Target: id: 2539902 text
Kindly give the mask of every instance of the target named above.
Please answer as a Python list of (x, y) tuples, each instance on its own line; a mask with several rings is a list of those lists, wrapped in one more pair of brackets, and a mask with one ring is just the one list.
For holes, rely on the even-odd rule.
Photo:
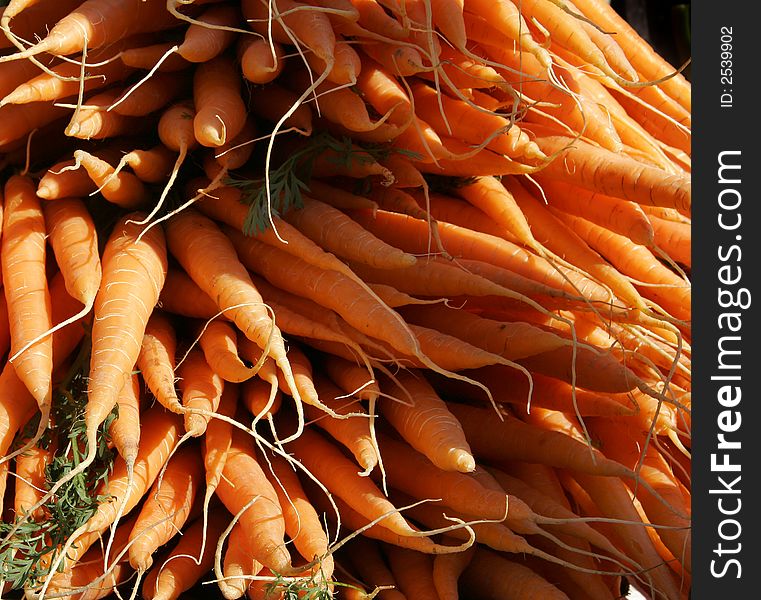
[(720, 77), (721, 89), (720, 104), (722, 108), (732, 108), (734, 99), (733, 94), (733, 26), (722, 26), (720, 29)]

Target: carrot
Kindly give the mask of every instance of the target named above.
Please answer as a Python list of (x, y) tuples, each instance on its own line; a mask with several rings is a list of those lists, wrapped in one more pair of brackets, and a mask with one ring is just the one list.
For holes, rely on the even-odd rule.
[(191, 63), (173, 51), (173, 47), (180, 44), (172, 44), (171, 41), (134, 48), (130, 48), (122, 52), (120, 57), (123, 63), (128, 66), (140, 69), (151, 70), (155, 68), (160, 72), (174, 72), (183, 70), (189, 67)]
[(164, 107), (170, 102), (187, 92), (189, 79), (184, 73), (157, 73), (144, 82), (140, 82), (139, 87), (133, 86), (126, 88), (107, 110), (112, 111), (120, 115), (138, 117), (147, 115)]
[(474, 593), (488, 597), (491, 593), (505, 600), (528, 600), (532, 598), (541, 598), (549, 600), (568, 600), (568, 596), (554, 585), (527, 567), (490, 550), (478, 547), (470, 563), (461, 576), (462, 585)]
[(138, 149), (134, 149), (123, 156), (120, 162), (130, 167), (135, 175), (142, 181), (146, 183), (159, 183), (167, 180), (170, 174), (175, 158), (174, 154), (167, 148), (161, 144), (146, 150)]
[(77, 198), (61, 199), (52, 203), (46, 203), (43, 208), (49, 241), (66, 284), (67, 293), (85, 306), (84, 315), (92, 307), (100, 284), (102, 273), (98, 249), (98, 240), (95, 225), (84, 203)]
[[(50, 167), (42, 176), (37, 186), (37, 197), (48, 200), (72, 197), (84, 197), (97, 190), (97, 186), (90, 178), (86, 171), (75, 165), (75, 161), (73, 159), (59, 162)], [(76, 167), (72, 170), (65, 167)]]
[(174, 329), (166, 313), (154, 310), (148, 319), (136, 363), (148, 388), (161, 405), (174, 413), (181, 413), (182, 409), (175, 390), (175, 378), (174, 369), (175, 365), (176, 337)]
[[(149, 600), (176, 600), (181, 594), (189, 589), (211, 569), (214, 558), (215, 542), (221, 534), (226, 524), (224, 511), (216, 510), (210, 517), (207, 529), (201, 519), (194, 520), (183, 533), (178, 543), (161, 564), (156, 563), (149, 572), (142, 586), (142, 594)], [(206, 537), (212, 543), (205, 543)]]
[(126, 68), (121, 61), (113, 59), (113, 54), (119, 50), (118, 46), (109, 48), (104, 52), (95, 53), (87, 59), (95, 63), (105, 63), (88, 70), (87, 77), (81, 84), (81, 88), (76, 76), (80, 74), (81, 66), (75, 63), (60, 63), (52, 68), (53, 75), (42, 73), (22, 83), (0, 99), (0, 106), (8, 104), (24, 104), (36, 102), (51, 102), (74, 95), (81, 90), (87, 92), (104, 87), (122, 79), (128, 74), (131, 69)]
[[(231, 243), (222, 231), (211, 220), (189, 209), (174, 216), (167, 224), (167, 237), (170, 250), (197, 284), (207, 293), (248, 338), (274, 359), (287, 378), (297, 404), (301, 401), (296, 389), (281, 333), (265, 309), (262, 298), (254, 286), (245, 268), (238, 259)], [(221, 273), (219, 265), (225, 265)]]
[(54, 455), (52, 446), (46, 449), (36, 445), (31, 447), (16, 457), (16, 465), (15, 470), (16, 480), (14, 492), (14, 513), (24, 519), (38, 520), (45, 518), (44, 511), (40, 508), (31, 514), (27, 514), (30, 507), (34, 506), (41, 499), (41, 492), (46, 484), (46, 469), (52, 462)]
[(249, 100), (249, 110), (254, 114), (272, 122), (278, 122), (285, 116), (282, 126), (288, 128), (293, 128), (304, 135), (311, 135), (313, 115), (310, 105), (298, 103), (298, 95), (275, 82), (269, 82), (260, 94), (253, 94)]
[(415, 535), (415, 531), (396, 510), (371, 480), (358, 474), (354, 463), (343, 455), (337, 447), (321, 435), (308, 428), (303, 431), (302, 435), (290, 442), (287, 447), (292, 449), (296, 457), (308, 471), (326, 486), (330, 492), (343, 500), (354, 510), (368, 520), (374, 520), (388, 513), (378, 524), (398, 535)]
[(225, 551), (222, 572), (224, 579), (219, 582), (219, 590), (225, 599), (236, 599), (245, 595), (249, 586), (255, 583), (250, 577), (258, 575), (264, 567), (252, 555), (248, 548), (245, 531), (240, 524), (236, 524), (231, 531), (228, 540), (228, 544)]
[(517, 43), (520, 50), (534, 57), (544, 69), (548, 69), (553, 63), (548, 51), (533, 39), (529, 28), (523, 17), (519, 7), (512, 2), (505, 0), (499, 0), (495, 2), (490, 2), (483, 0), (464, 0), (464, 10), (468, 13), (480, 16), (492, 23), (497, 30), (503, 35)]
[(55, 106), (51, 103), (33, 103), (21, 105), (7, 105), (0, 108), (0, 147), (23, 138), (33, 130), (49, 125), (67, 114), (67, 109)]
[(433, 576), (434, 586), (438, 595), (439, 600), (457, 600), (458, 596), (458, 579), (462, 573), (469, 564), (476, 550), (476, 545), (458, 554), (441, 555), (434, 557), (433, 566)]
[(224, 321), (216, 320), (206, 324), (198, 340), (209, 367), (224, 380), (230, 382), (241, 382), (247, 380), (255, 374), (253, 370), (241, 361), (238, 355), (237, 346), (237, 338), (234, 328)]
[(257, 423), (260, 419), (264, 418), (271, 420), (279, 410), (282, 403), (282, 394), (279, 389), (275, 389), (268, 381), (259, 377), (255, 377), (246, 381), (242, 387), (242, 400), (248, 410), (254, 417), (254, 422)]
[(162, 307), (166, 312), (194, 318), (200, 318), (207, 319), (212, 317), (219, 311), (216, 303), (181, 269), (170, 267), (167, 273), (166, 283), (160, 295), (160, 302)]
[[(337, 39), (334, 51), (334, 62), (327, 76), (326, 81), (338, 85), (354, 85), (362, 68), (361, 57), (351, 44), (343, 40)], [(322, 73), (326, 70), (327, 66), (323, 60), (318, 58), (316, 54), (308, 53), (306, 59), (312, 71)]]
[(689, 180), (685, 176), (667, 174), (660, 170), (643, 164), (624, 156), (614, 154), (606, 150), (581, 141), (573, 142), (571, 138), (555, 135), (536, 137), (536, 143), (548, 155), (563, 151), (562, 155), (544, 167), (544, 176), (552, 176), (562, 181), (618, 198), (629, 200), (642, 204), (675, 208), (684, 214), (690, 211), (691, 193)]
[(177, 367), (176, 372), (179, 379), (179, 386), (183, 408), (185, 430), (192, 437), (203, 435), (209, 422), (210, 416), (195, 411), (203, 411), (203, 413), (216, 412), (224, 389), (224, 381), (207, 363), (203, 353), (200, 349), (194, 348), (184, 356), (184, 360)]
[(329, 541), (321, 519), (302, 487), (297, 474), (289, 464), (280, 456), (274, 455), (269, 459), (274, 488), (277, 493), (285, 521), (286, 532), (303, 558), (309, 563), (313, 563), (312, 570), (319, 579), (330, 580), (334, 569), (333, 557), (329, 550)]
[(406, 600), (405, 596), (399, 591), (393, 576), (380, 551), (380, 545), (364, 536), (357, 536), (348, 543), (346, 552), (340, 556), (341, 563), (347, 559), (362, 581), (373, 587), (381, 588), (376, 597), (382, 600)]
[(124, 460), (129, 469), (133, 469), (139, 446), (141, 426), (140, 419), (140, 383), (136, 373), (124, 385), (117, 398), (118, 416), (111, 424), (108, 434), (118, 453)]
[(6, 60), (26, 59), (44, 52), (63, 56), (80, 52), (85, 49), (96, 49), (139, 32), (156, 32), (174, 25), (174, 17), (165, 10), (163, 3), (159, 0), (131, 0), (127, 3), (113, 0), (86, 0), (83, 4), (57, 22), (43, 39), (23, 51), (9, 56)]
[(268, 44), (268, 40), (241, 38), (238, 47), (238, 55), (243, 75), (248, 81), (257, 84), (268, 84), (281, 74), (285, 64), (285, 51), (282, 45), (273, 41)]
[(203, 63), (211, 60), (219, 55), (236, 40), (236, 35), (234, 31), (224, 28), (232, 28), (238, 25), (241, 20), (240, 10), (236, 6), (224, 5), (213, 5), (207, 9), (192, 22), (185, 33), (184, 39), (175, 52), (191, 63)]
[(146, 572), (153, 564), (152, 554), (161, 546), (168, 542), (183, 526), (189, 514), (201, 478), (202, 464), (196, 447), (186, 446), (176, 452), (169, 461), (161, 479), (155, 481), (130, 533), (129, 561), (131, 566), (139, 572)]
[[(311, 299), (335, 311), (362, 333), (381, 339), (403, 354), (416, 357), (428, 367), (438, 372), (443, 370), (422, 353), (415, 337), (400, 317), (365, 291), (364, 286), (356, 282), (358, 278), (350, 278), (335, 271), (323, 271), (303, 261), (289, 259), (293, 267), (291, 273), (286, 273), (276, 265), (284, 260), (284, 253), (274, 247), (264, 245), (252, 238), (248, 239), (238, 232), (226, 228), (227, 235), (240, 255), (242, 261), (252, 270), (261, 274), (273, 285)], [(448, 371), (449, 376), (456, 378), (462, 377)]]
[(74, 155), (75, 159), (87, 172), (90, 177), (97, 186), (103, 198), (123, 208), (130, 209), (138, 208), (147, 202), (149, 193), (142, 182), (133, 174), (123, 171), (116, 173), (114, 168), (108, 162), (82, 150), (75, 150)]
[(529, 356), (569, 345), (569, 341), (528, 323), (516, 322), (500, 322), (478, 316), (460, 309), (453, 309), (442, 306), (409, 306), (400, 311), (409, 322), (434, 329), (456, 337), (477, 347), (510, 360), (517, 360)]
[[(42, 412), (41, 428), (45, 426), (49, 414), (52, 390), (52, 339), (48, 337), (38, 338), (52, 327), (51, 305), (45, 269), (45, 245), (46, 227), (40, 203), (36, 196), (33, 182), (29, 177), (13, 176), (5, 184), (4, 193), (5, 199), (2, 232), (2, 273), (4, 292), (7, 301), (11, 340), (10, 359), (19, 375), (37, 402)], [(28, 348), (28, 341), (40, 339)]]
[(10, 347), (10, 324), (8, 318), (8, 308), (4, 292), (3, 294), (0, 294), (0, 356), (5, 356)]
[(66, 135), (79, 139), (88, 140), (92, 139), (101, 140), (139, 132), (141, 128), (147, 124), (147, 120), (136, 117), (123, 116), (107, 110), (118, 99), (119, 91), (115, 89), (111, 89), (87, 98), (85, 107), (74, 113), (65, 131)]
[(218, 147), (237, 136), (246, 121), (246, 112), (244, 103), (240, 95), (240, 77), (232, 61), (224, 56), (220, 56), (200, 64), (194, 72), (193, 89), (193, 96), (196, 112), (193, 122), (194, 135), (200, 145), (210, 147)]
[(435, 585), (433, 574), (433, 557), (411, 550), (394, 546), (384, 546), (384, 553), (388, 559), (392, 574), (401, 592), (408, 598), (413, 598), (423, 600), (440, 600)]
[(676, 318), (687, 321), (691, 319), (691, 285), (661, 263), (657, 259), (646, 247), (633, 242), (626, 237), (613, 232), (580, 217), (564, 214), (561, 219), (566, 223), (592, 247), (608, 258), (621, 273), (630, 277), (637, 283), (644, 282), (640, 287), (642, 295), (651, 299)]
[(231, 514), (237, 515), (251, 501), (256, 499), (253, 503), (240, 517), (239, 523), (245, 532), (249, 550), (252, 556), (263, 565), (271, 568), (282, 575), (292, 573), (291, 559), (284, 543), (285, 525), (283, 514), (275, 490), (268, 480), (254, 453), (250, 440), (244, 438), (242, 433), (236, 431), (233, 435), (232, 442), (225, 464), (222, 477), (215, 491)]
[(362, 469), (359, 474), (368, 475), (378, 463), (378, 458), (370, 427), (370, 419), (361, 405), (354, 398), (338, 398), (343, 395), (341, 390), (328, 380), (319, 377), (316, 382), (316, 386), (320, 402), (330, 410), (330, 415), (316, 407), (306, 406), (305, 411), (305, 417), (327, 432), (350, 451)]
[(378, 239), (340, 211), (325, 203), (306, 196), (302, 208), (292, 210), (284, 215), (284, 219), (326, 250), (340, 257), (365, 263), (378, 268), (398, 268), (408, 266), (416, 262), (415, 257), (385, 243)]
[(648, 215), (648, 219), (653, 229), (653, 246), (658, 249), (664, 252), (674, 261), (685, 265), (691, 268), (691, 258), (692, 238), (690, 225), (683, 223), (679, 223), (658, 217), (654, 215)]
[(442, 470), (449, 471), (471, 472), (475, 467), (475, 462), (461, 426), (444, 402), (422, 376), (422, 373), (402, 372), (397, 377), (398, 382), (391, 388), (398, 397), (406, 393), (414, 399), (412, 407), (402, 402), (387, 401), (382, 404), (381, 411), (383, 415), (407, 443), (430, 459), (432, 463)]

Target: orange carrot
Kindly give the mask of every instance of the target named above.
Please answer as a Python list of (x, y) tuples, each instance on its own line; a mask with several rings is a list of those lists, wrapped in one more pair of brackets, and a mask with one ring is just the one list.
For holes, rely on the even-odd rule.
[(181, 406), (175, 390), (175, 376), (174, 372), (176, 345), (176, 337), (174, 329), (167, 315), (160, 311), (154, 311), (147, 322), (136, 364), (139, 369), (148, 388), (161, 405), (169, 410), (178, 413), (182, 412)]
[(221, 534), (226, 524), (226, 518), (223, 510), (215, 510), (210, 517), (208, 527), (204, 528), (202, 519), (194, 520), (183, 533), (178, 543), (161, 564), (156, 563), (149, 572), (142, 586), (142, 594), (149, 600), (176, 600), (181, 594), (189, 589), (211, 569), (214, 559), (215, 543)]
[(270, 43), (263, 39), (254, 39), (242, 38), (237, 49), (243, 75), (246, 79), (256, 84), (267, 84), (277, 78), (283, 70), (285, 63), (285, 52), (282, 45), (274, 41)]
[(216, 304), (182, 269), (170, 268), (167, 274), (166, 282), (160, 297), (161, 306), (166, 312), (194, 318), (200, 318), (207, 319), (212, 317), (219, 311)]
[(381, 412), (398, 433), (414, 448), (429, 458), (434, 465), (443, 470), (450, 471), (471, 472), (475, 467), (475, 462), (464, 433), (457, 419), (449, 410), (446, 404), (419, 373), (410, 372), (398, 373), (397, 381), (391, 389), (393, 395), (402, 398), (406, 395), (412, 397), (412, 407), (403, 402), (387, 400), (381, 406)]
[(176, 453), (169, 461), (161, 479), (156, 480), (148, 494), (130, 534), (129, 561), (131, 566), (140, 572), (144, 572), (150, 568), (153, 563), (152, 554), (161, 546), (168, 542), (183, 526), (188, 517), (201, 477), (202, 465), (197, 448), (186, 445)]
[(183, 408), (185, 431), (194, 438), (204, 434), (210, 418), (209, 414), (203, 414), (193, 411), (216, 412), (224, 389), (224, 381), (207, 363), (203, 353), (200, 349), (194, 347), (184, 358), (183, 362), (178, 365), (176, 372), (179, 379), (179, 386)]
[(193, 96), (196, 112), (193, 122), (194, 135), (200, 145), (210, 147), (218, 147), (237, 136), (246, 121), (246, 109), (240, 94), (240, 77), (233, 61), (223, 56), (199, 64), (194, 73)]
[(408, 598), (413, 598), (423, 600), (439, 600), (433, 577), (433, 558), (428, 555), (404, 548), (393, 546), (384, 546), (384, 553), (388, 559), (393, 576), (401, 592)]
[(37, 196), (46, 200), (74, 197), (81, 197), (86, 196), (95, 191), (97, 187), (84, 169), (78, 167), (74, 169), (63, 169), (75, 166), (75, 161), (72, 159), (56, 163), (45, 172), (38, 183)]
[(140, 417), (140, 383), (136, 373), (124, 385), (117, 399), (118, 417), (112, 421), (108, 434), (115, 448), (130, 469), (134, 468), (139, 446), (141, 428)]
[(206, 325), (198, 340), (209, 367), (224, 380), (230, 382), (242, 382), (252, 377), (255, 373), (252, 369), (242, 362), (237, 352), (237, 337), (234, 328), (228, 323), (218, 320), (214, 320)]
[(74, 155), (75, 159), (87, 172), (90, 177), (97, 186), (103, 198), (123, 208), (134, 209), (146, 203), (149, 193), (142, 182), (133, 174), (123, 171), (117, 173), (114, 168), (108, 162), (82, 150), (75, 150)]
[[(52, 338), (44, 337), (27, 349), (27, 343), (39, 337), (52, 327), (51, 305), (45, 269), (45, 242), (46, 230), (44, 216), (31, 178), (13, 175), (6, 183), (4, 191), (5, 199), (2, 233), (2, 274), (4, 291), (7, 303), (11, 338), (10, 360), (42, 411), (43, 428), (48, 418), (52, 391)], [(22, 350), (23, 354), (15, 356)]]
[(187, 93), (189, 78), (183, 73), (156, 73), (149, 79), (140, 83), (138, 87), (132, 86), (128, 87), (124, 91), (107, 110), (111, 111), (124, 116), (142, 117), (160, 109), (179, 96)]
[(256, 584), (250, 577), (258, 575), (264, 567), (255, 559), (249, 549), (246, 533), (242, 526), (238, 523), (233, 527), (227, 540), (227, 547), (224, 552), (223, 568), (222, 573), (224, 579), (219, 582), (219, 590), (224, 598), (233, 600), (244, 596), (251, 585)]
[(252, 448), (252, 442), (236, 430), (225, 464), (222, 477), (216, 491), (226, 508), (234, 515), (238, 515), (250, 501), (254, 501), (248, 509), (241, 514), (239, 523), (245, 533), (251, 555), (263, 565), (268, 566), (279, 573), (287, 574), (292, 572), (291, 559), (284, 543), (285, 525), (283, 514), (275, 490), (268, 480)]
[(211, 60), (220, 54), (236, 40), (235, 32), (225, 28), (232, 28), (238, 26), (241, 20), (241, 15), (238, 7), (227, 5), (212, 5), (201, 14), (188, 28), (183, 41), (177, 49), (177, 53), (191, 63), (203, 63)]

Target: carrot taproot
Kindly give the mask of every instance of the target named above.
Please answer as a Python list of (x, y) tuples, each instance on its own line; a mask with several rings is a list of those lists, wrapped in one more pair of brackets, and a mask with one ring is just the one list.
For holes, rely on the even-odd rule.
[(115, 168), (107, 162), (83, 150), (77, 150), (73, 153), (75, 159), (85, 170), (96, 185), (104, 199), (123, 208), (130, 209), (138, 208), (147, 202), (149, 193), (141, 180), (131, 173), (123, 171), (116, 173)]
[(188, 68), (191, 63), (178, 54), (173, 50), (174, 46), (178, 46), (179, 42), (175, 44), (171, 42), (160, 43), (126, 49), (121, 53), (120, 58), (125, 65), (136, 68), (150, 71), (154, 69), (158, 72), (174, 72), (181, 71)]
[(223, 567), (222, 573), (225, 578), (219, 582), (219, 590), (225, 599), (232, 600), (243, 597), (253, 582), (250, 577), (258, 575), (264, 567), (255, 559), (249, 550), (245, 531), (240, 524), (236, 524), (230, 532), (227, 547), (224, 552)]
[(242, 19), (239, 7), (227, 5), (212, 5), (197, 17), (187, 29), (183, 40), (176, 50), (178, 54), (191, 63), (203, 63), (211, 60), (219, 55), (236, 40), (236, 32), (231, 29), (239, 25)]
[(376, 597), (382, 600), (406, 600), (405, 596), (400, 592), (392, 574), (380, 550), (380, 545), (375, 541), (364, 536), (358, 536), (347, 543), (347, 551), (339, 557), (341, 562), (348, 561), (361, 579), (369, 585), (379, 589)]
[[(332, 67), (328, 72), (326, 80), (327, 82), (338, 85), (354, 85), (362, 68), (361, 57), (350, 43), (342, 39), (337, 39), (333, 55), (334, 61)], [(324, 72), (328, 65), (314, 53), (307, 53), (306, 58), (307, 62), (314, 72), (320, 73)]]
[(305, 135), (311, 135), (313, 128), (313, 113), (310, 105), (298, 102), (298, 95), (274, 81), (267, 84), (261, 93), (252, 95), (248, 103), (249, 109), (252, 113), (272, 122), (278, 122), (285, 117), (281, 125), (286, 128), (293, 128)]
[(23, 51), (8, 56), (4, 60), (17, 60), (29, 58), (45, 52), (63, 56), (80, 52), (84, 49), (95, 49), (140, 32), (156, 32), (174, 25), (174, 18), (166, 9), (162, 0), (133, 0), (129, 2), (120, 2), (112, 0), (87, 0), (78, 7), (55, 23), (44, 38)]
[(356, 465), (342, 454), (335, 445), (307, 427), (300, 436), (290, 442), (287, 447), (292, 449), (297, 459), (334, 494), (343, 500), (358, 513), (370, 521), (388, 514), (379, 521), (380, 526), (400, 535), (415, 535), (415, 531), (396, 510), (384, 495), (370, 479), (357, 473)]
[[(207, 528), (200, 519), (195, 520), (185, 530), (178, 543), (161, 564), (155, 563), (142, 584), (142, 594), (149, 600), (176, 600), (181, 594), (189, 589), (211, 569), (214, 560), (215, 542), (221, 534), (226, 524), (226, 517), (224, 511), (218, 510), (211, 514)], [(206, 543), (207, 538), (213, 543)]]
[(527, 567), (490, 550), (479, 547), (468, 566), (461, 575), (462, 585), (476, 593), (485, 597), (498, 597), (507, 600), (527, 600), (540, 597), (549, 600), (568, 600), (568, 596), (554, 585)]
[(230, 382), (241, 382), (247, 380), (255, 374), (253, 370), (240, 360), (237, 349), (237, 336), (233, 327), (228, 323), (219, 320), (215, 320), (205, 325), (199, 339), (199, 343), (207, 362), (211, 369), (224, 380)]
[(53, 123), (67, 114), (67, 109), (56, 106), (52, 103), (43, 102), (19, 105), (7, 105), (0, 108), (0, 147), (22, 139), (32, 131)]
[[(438, 372), (443, 372), (454, 378), (463, 377), (438, 366), (422, 352), (416, 338), (398, 314), (392, 311), (369, 293), (356, 276), (351, 278), (337, 271), (323, 271), (301, 260), (290, 259), (293, 269), (287, 274), (276, 265), (284, 259), (284, 253), (276, 247), (265, 245), (253, 238), (246, 238), (240, 233), (229, 228), (224, 229), (245, 266), (265, 277), (270, 283), (293, 293), (297, 293), (335, 311), (362, 333), (383, 340), (403, 354), (415, 357), (428, 367)], [(346, 289), (348, 294), (340, 293), (339, 289)]]
[(284, 215), (284, 219), (326, 250), (340, 257), (358, 261), (380, 268), (397, 268), (411, 265), (417, 261), (415, 257), (379, 240), (339, 210), (319, 200), (306, 196), (302, 207), (288, 212)]
[(275, 390), (271, 383), (259, 377), (256, 377), (248, 380), (243, 384), (241, 394), (243, 403), (254, 418), (257, 423), (261, 418), (271, 419), (277, 413), (282, 404), (282, 394), (280, 390)]
[(124, 116), (107, 110), (119, 97), (119, 90), (109, 89), (86, 99), (86, 105), (72, 115), (71, 119), (65, 130), (66, 135), (83, 140), (101, 140), (129, 134), (139, 133), (141, 129), (147, 126), (150, 120), (137, 117)]
[(129, 561), (131, 566), (139, 572), (146, 572), (153, 564), (152, 554), (161, 546), (169, 541), (183, 526), (188, 517), (201, 478), (202, 463), (196, 447), (186, 446), (176, 452), (169, 461), (161, 479), (157, 479), (150, 490), (130, 533)]
[(414, 113), (412, 104), (406, 90), (385, 68), (362, 52), (360, 56), (362, 63), (362, 68), (357, 78), (356, 87), (362, 97), (377, 113), (387, 115), (389, 122), (399, 126), (409, 123)]
[(148, 388), (161, 405), (173, 412), (178, 413), (182, 412), (180, 402), (175, 389), (175, 354), (177, 344), (175, 330), (167, 314), (161, 311), (154, 310), (147, 321), (136, 363)]
[(216, 303), (182, 270), (171, 266), (167, 273), (166, 283), (160, 295), (160, 302), (162, 307), (166, 312), (193, 318), (200, 318), (207, 319), (216, 315), (219, 310)]
[(108, 434), (118, 453), (129, 467), (134, 465), (138, 452), (141, 428), (140, 415), (140, 383), (136, 373), (124, 385), (117, 398), (118, 416), (111, 424)]
[(52, 394), (52, 338), (44, 337), (26, 349), (28, 342), (38, 338), (52, 327), (52, 311), (45, 267), (45, 245), (46, 227), (41, 205), (36, 195), (33, 181), (29, 177), (13, 176), (5, 183), (2, 237), (2, 268), (3, 288), (7, 303), (11, 340), (10, 359), (19, 376), (35, 399), (42, 411), (42, 420), (47, 422)]
[(499, 0), (493, 3), (483, 0), (464, 0), (464, 12), (480, 16), (493, 23), (495, 28), (503, 35), (517, 43), (519, 49), (534, 57), (543, 68), (548, 69), (552, 64), (552, 60), (547, 49), (543, 48), (533, 37), (529, 28), (518, 6), (508, 0)]
[(691, 319), (691, 285), (661, 263), (646, 246), (632, 242), (629, 238), (593, 223), (581, 217), (565, 214), (560, 217), (566, 223), (592, 247), (602, 254), (623, 274), (632, 278), (643, 296), (651, 299), (676, 318), (687, 321)]
[(45, 200), (49, 200), (73, 197), (84, 197), (95, 191), (98, 187), (90, 178), (87, 172), (76, 164), (74, 159), (57, 162), (43, 174), (37, 186), (37, 196)]
[(172, 166), (175, 160), (174, 154), (166, 147), (159, 143), (158, 145), (145, 150), (137, 148), (125, 154), (122, 158), (124, 165), (129, 166), (137, 177), (142, 181), (146, 183), (159, 183), (167, 180), (171, 172)]
[(177, 366), (176, 373), (179, 379), (178, 385), (181, 395), (184, 417), (185, 431), (194, 438), (203, 435), (210, 419), (210, 415), (201, 413), (216, 412), (224, 389), (224, 380), (210, 367), (205, 358), (203, 351), (198, 348), (194, 348), (184, 356), (184, 360)]
[(220, 56), (200, 64), (194, 72), (193, 87), (193, 98), (196, 110), (193, 122), (194, 136), (200, 145), (210, 147), (217, 147), (234, 138), (241, 131), (246, 119), (245, 106), (240, 94), (240, 77), (232, 61), (224, 56)]
[(116, 60), (114, 56), (120, 49), (118, 44), (108, 48), (103, 52), (96, 52), (86, 58), (89, 62), (102, 63), (87, 70), (87, 78), (82, 82), (77, 81), (81, 68), (80, 64), (67, 62), (60, 63), (52, 68), (53, 75), (46, 73), (39, 74), (22, 83), (0, 99), (0, 106), (8, 104), (24, 104), (36, 102), (51, 102), (74, 95), (80, 90), (87, 92), (101, 88), (119, 81), (126, 77), (131, 69), (127, 68), (121, 61)]
[(434, 558), (428, 555), (404, 548), (393, 546), (384, 546), (384, 553), (388, 560), (391, 571), (400, 590), (407, 598), (414, 598), (422, 600), (439, 600), (433, 576), (433, 564)]
[(583, 141), (574, 141), (570, 138), (557, 135), (543, 135), (534, 140), (547, 155), (563, 152), (561, 156), (547, 164), (544, 169), (544, 175), (555, 177), (559, 180), (610, 196), (633, 201), (642, 204), (675, 208), (683, 213), (688, 213), (691, 205), (691, 190), (689, 180), (684, 176), (669, 174), (621, 155), (616, 155), (602, 148), (597, 148)]
[(183, 73), (171, 73), (156, 73), (149, 79), (136, 86), (131, 86), (125, 89), (107, 110), (112, 111), (119, 115), (137, 117), (143, 117), (163, 108), (169, 103), (182, 95), (186, 94), (189, 88), (189, 77)]
[(88, 309), (92, 306), (100, 284), (102, 272), (98, 248), (98, 238), (94, 222), (84, 203), (76, 198), (68, 198), (45, 204), (43, 208), (49, 241), (64, 279), (69, 295), (77, 299)]
[(103, 276), (101, 286), (95, 301), (92, 334), (92, 350), (88, 384), (88, 399), (84, 417), (88, 450), (85, 459), (52, 487), (48, 494), (52, 495), (65, 483), (84, 471), (95, 459), (97, 448), (97, 430), (116, 404), (119, 393), (130, 377), (139, 353), (144, 332), (150, 313), (157, 302), (167, 268), (166, 250), (163, 233), (156, 230), (140, 242), (136, 241), (141, 229), (129, 223), (130, 217), (137, 217), (140, 213), (130, 213), (118, 221), (106, 244), (102, 259)]
[[(167, 224), (167, 234), (169, 249), (196, 283), (205, 291), (250, 340), (271, 356), (285, 375), (294, 394), (294, 401), (300, 402), (280, 330), (269, 315), (265, 307), (261, 296), (254, 286), (245, 268), (241, 263), (229, 238), (209, 219), (191, 209), (174, 216)], [(224, 272), (219, 273), (219, 265), (226, 265)]]
[(263, 85), (269, 83), (279, 76), (285, 65), (285, 51), (281, 43), (260, 39), (250, 39), (242, 38), (238, 46), (238, 55), (243, 75), (250, 82)]
[(285, 521), (286, 532), (303, 558), (312, 565), (312, 571), (318, 579), (329, 581), (333, 575), (334, 565), (333, 557), (329, 550), (329, 541), (321, 519), (303, 488), (295, 470), (278, 454), (269, 458), (273, 485), (277, 493)]
[(317, 378), (315, 384), (321, 404), (329, 408), (331, 413), (327, 413), (316, 407), (309, 406), (305, 407), (305, 417), (327, 432), (350, 451), (362, 469), (359, 473), (366, 475), (370, 473), (378, 463), (378, 458), (370, 428), (370, 419), (361, 405), (354, 398), (344, 398), (341, 390), (328, 380), (323, 378)]
[(249, 550), (252, 556), (263, 565), (271, 568), (279, 573), (287, 574), (292, 572), (291, 558), (284, 542), (285, 530), (285, 521), (276, 493), (254, 453), (251, 441), (240, 432), (235, 431), (225, 464), (222, 477), (215, 491), (226, 507), (233, 515), (238, 515), (248, 503), (254, 500), (253, 504), (240, 516), (239, 523), (245, 532)]
[(685, 223), (680, 223), (669, 220), (653, 215), (648, 215), (647, 217), (653, 229), (653, 238), (652, 242), (653, 246), (666, 253), (671, 259), (688, 267), (691, 267), (692, 234), (690, 225)]
[(450, 471), (471, 472), (475, 467), (475, 461), (460, 425), (445, 403), (419, 373), (403, 372), (397, 375), (397, 382), (390, 388), (399, 398), (406, 394), (412, 397), (412, 406), (402, 402), (388, 401), (381, 404), (381, 413), (401, 436), (414, 448), (429, 458), (434, 465), (443, 470)]
[(46, 469), (51, 463), (54, 457), (53, 447), (45, 448), (35, 445), (16, 457), (15, 473), (16, 479), (13, 500), (14, 513), (20, 517), (36, 520), (44, 517), (44, 510), (38, 509), (33, 514), (28, 514), (29, 508), (35, 505), (41, 498), (41, 492), (46, 484)]

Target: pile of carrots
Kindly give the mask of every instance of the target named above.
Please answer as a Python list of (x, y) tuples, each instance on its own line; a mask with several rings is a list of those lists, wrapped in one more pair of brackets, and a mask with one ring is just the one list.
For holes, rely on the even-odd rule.
[(601, 0), (9, 0), (0, 11), (0, 168), (1, 178), (0, 415), (0, 591), (7, 597), (176, 599), (193, 589), (207, 597), (416, 600), (529, 599), (614, 600), (634, 586), (650, 600), (686, 600), (690, 590), (691, 271), (690, 84)]

